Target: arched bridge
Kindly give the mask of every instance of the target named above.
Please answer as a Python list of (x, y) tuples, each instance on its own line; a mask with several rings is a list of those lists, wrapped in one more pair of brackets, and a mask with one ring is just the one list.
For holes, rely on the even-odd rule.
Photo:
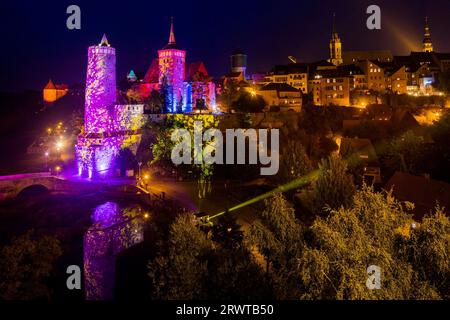
[(51, 192), (55, 191), (62, 192), (73, 192), (94, 191), (98, 191), (102, 183), (96, 183), (80, 181), (69, 180), (53, 176), (49, 173), (45, 172), (43, 173), (36, 173), (20, 174), (5, 176), (0, 176), (0, 200), (10, 199), (15, 197), (23, 190), (31, 186), (43, 186)]

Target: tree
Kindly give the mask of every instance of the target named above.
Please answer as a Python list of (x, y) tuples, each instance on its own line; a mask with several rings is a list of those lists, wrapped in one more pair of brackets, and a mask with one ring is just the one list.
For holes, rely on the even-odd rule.
[(322, 213), (324, 208), (328, 207), (332, 209), (336, 209), (342, 206), (347, 208), (352, 202), (352, 198), (355, 191), (355, 186), (352, 177), (348, 172), (346, 162), (337, 155), (333, 155), (325, 159), (323, 159), (319, 165), (319, 172), (317, 180), (314, 183), (314, 189), (313, 193), (315, 210), (319, 213)]
[[(310, 230), (311, 234), (308, 246), (304, 248), (298, 266), (301, 279), (302, 294), (300, 298), (311, 299), (435, 299), (440, 297), (433, 285), (419, 276), (405, 254), (406, 248), (410, 246), (413, 220), (400, 203), (389, 194), (375, 193), (372, 188), (365, 186), (356, 193), (352, 205), (348, 208), (341, 207), (337, 210), (331, 210), (326, 218), (317, 218)], [(381, 290), (370, 290), (365, 286), (368, 277), (367, 268), (372, 265), (380, 267), (381, 273)], [(438, 247), (441, 247), (447, 243), (441, 241)], [(437, 232), (439, 228), (432, 231)]]
[(266, 104), (264, 100), (261, 96), (257, 95), (251, 95), (251, 94), (247, 92), (242, 92), (234, 102), (232, 102), (232, 107), (235, 109), (240, 112), (248, 112), (253, 113), (262, 112)]
[(163, 104), (163, 100), (161, 95), (160, 92), (156, 91), (157, 90), (152, 90), (149, 96), (146, 100), (145, 102), (147, 103), (152, 111), (153, 112), (163, 113), (164, 111)]
[(23, 235), (13, 239), (11, 243), (2, 248), (0, 252), (0, 299), (13, 300), (50, 299), (51, 291), (47, 286), (46, 281), (51, 275), (56, 261), (62, 254), (62, 250), (59, 242), (56, 238), (49, 236), (37, 236), (32, 229)]
[(205, 293), (205, 283), (208, 268), (207, 257), (211, 252), (213, 245), (212, 241), (206, 237), (204, 233), (198, 229), (194, 222), (194, 216), (191, 214), (184, 214), (179, 216), (171, 226), (170, 230), (167, 255), (160, 255), (148, 264), (149, 274), (153, 284), (154, 293), (154, 297), (158, 299), (181, 300), (188, 300), (206, 298)]
[(248, 245), (252, 248), (256, 257), (260, 257), (260, 263), (265, 264), (268, 274), (272, 280), (273, 290), (274, 294), (277, 299), (293, 299), (300, 295), (298, 283), (297, 260), (300, 255), (303, 245), (302, 234), (302, 227), (294, 215), (294, 210), (288, 201), (280, 194), (276, 194), (271, 198), (264, 201), (264, 209), (261, 215), (261, 223), (252, 225), (249, 234), (247, 241)]
[(305, 149), (299, 141), (290, 139), (282, 147), (280, 161), (280, 166), (279, 171), (275, 178), (279, 183), (284, 184), (294, 180), (303, 176), (309, 173), (312, 169), (312, 164), (306, 153)]
[(417, 226), (411, 236), (411, 241), (409, 255), (411, 258), (414, 269), (418, 272), (419, 278), (423, 281), (427, 281), (438, 290), (442, 298), (446, 299), (450, 299), (450, 220), (443, 212), (443, 208), (437, 207), (434, 213), (425, 216), (422, 223)]
[(122, 173), (123, 173), (127, 170), (136, 168), (136, 158), (132, 151), (128, 148), (122, 148), (124, 149), (120, 149), (118, 154), (116, 158), (116, 164)]
[(225, 110), (229, 111), (232, 107), (233, 102), (238, 98), (239, 94), (239, 89), (237, 84), (235, 80), (224, 81), (224, 87), (223, 91), (220, 96), (220, 100), (222, 107), (223, 110), (226, 111)]
[(386, 153), (383, 157), (383, 162), (391, 174), (397, 171), (401, 171), (413, 174), (421, 174), (424, 169), (422, 165), (426, 149), (423, 137), (415, 134), (411, 131), (408, 131), (399, 137), (392, 140), (387, 147)]

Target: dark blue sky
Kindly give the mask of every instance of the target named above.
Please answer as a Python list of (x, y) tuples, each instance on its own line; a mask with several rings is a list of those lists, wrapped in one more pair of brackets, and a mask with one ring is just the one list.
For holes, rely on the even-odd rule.
[[(177, 43), (186, 50), (188, 61), (204, 61), (209, 72), (216, 77), (228, 71), (230, 52), (239, 47), (248, 53), (249, 72), (266, 71), (275, 64), (288, 63), (287, 56), (292, 55), (305, 62), (327, 58), (332, 13), (336, 11), (338, 31), (345, 50), (391, 49), (394, 54), (406, 54), (411, 50), (420, 49), (423, 31), (423, 17), (427, 14), (430, 18), (432, 37), (436, 51), (450, 52), (450, 0), (421, 1), (389, 0), (371, 1), (359, 0), (302, 0), (178, 1), (174, 0), (118, 1), (77, 1), (16, 0), (12, 1), (2, 1), (0, 13), (0, 34), (2, 45), (0, 52), (0, 91), (32, 89), (41, 89), (51, 77), (56, 83), (83, 83), (85, 74), (87, 46), (98, 43), (103, 33), (107, 34), (109, 41), (117, 50), (117, 78), (122, 78), (131, 67), (136, 71), (145, 71), (159, 48), (165, 45), (168, 39), (170, 16), (174, 16)], [(365, 27), (366, 9), (369, 4), (378, 4), (382, 11), (382, 31), (370, 31)], [(81, 30), (67, 30), (66, 25), (66, 9), (71, 3), (81, 6)]]

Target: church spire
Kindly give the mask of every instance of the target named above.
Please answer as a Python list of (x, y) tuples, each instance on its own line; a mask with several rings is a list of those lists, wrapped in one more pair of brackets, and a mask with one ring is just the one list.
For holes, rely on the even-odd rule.
[(336, 17), (335, 13), (333, 13), (332, 26), (332, 36), (334, 37), (335, 34), (337, 34), (335, 20), (335, 15)]
[(176, 44), (174, 32), (173, 23), (173, 17), (171, 17), (170, 35), (169, 38), (169, 44)]
[(428, 22), (428, 17), (425, 17), (424, 39), (423, 42), (423, 52), (433, 52), (433, 45), (432, 43), (430, 30)]
[(335, 13), (333, 13), (332, 34), (330, 41), (330, 58), (328, 61), (333, 64), (337, 66), (343, 64), (342, 53), (342, 44), (336, 29), (335, 17)]

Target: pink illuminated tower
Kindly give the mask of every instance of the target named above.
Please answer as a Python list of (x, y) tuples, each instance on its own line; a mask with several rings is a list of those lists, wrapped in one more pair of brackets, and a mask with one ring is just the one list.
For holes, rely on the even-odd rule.
[(105, 35), (103, 37), (99, 45), (89, 47), (88, 52), (88, 62), (86, 79), (85, 102), (85, 132), (94, 133), (101, 133), (111, 130), (110, 116), (108, 111), (116, 101), (116, 72), (115, 67), (116, 61), (115, 48), (111, 47)]
[(177, 107), (180, 103), (184, 105), (183, 96), (185, 73), (185, 67), (186, 51), (182, 50), (178, 48), (175, 39), (173, 21), (172, 17), (171, 22), (169, 41), (167, 45), (162, 49), (158, 51), (159, 69), (159, 84), (167, 89), (168, 111), (171, 112), (176, 112)]
[(113, 168), (114, 158), (118, 151), (123, 140), (123, 135), (117, 131), (115, 108), (116, 96), (116, 74), (115, 65), (116, 61), (115, 50), (109, 43), (105, 35), (104, 35), (99, 45), (88, 47), (88, 60), (86, 80), (85, 99), (85, 116), (84, 131), (79, 135), (76, 150), (78, 170), (79, 175), (91, 178), (97, 176), (105, 176), (110, 175)]

